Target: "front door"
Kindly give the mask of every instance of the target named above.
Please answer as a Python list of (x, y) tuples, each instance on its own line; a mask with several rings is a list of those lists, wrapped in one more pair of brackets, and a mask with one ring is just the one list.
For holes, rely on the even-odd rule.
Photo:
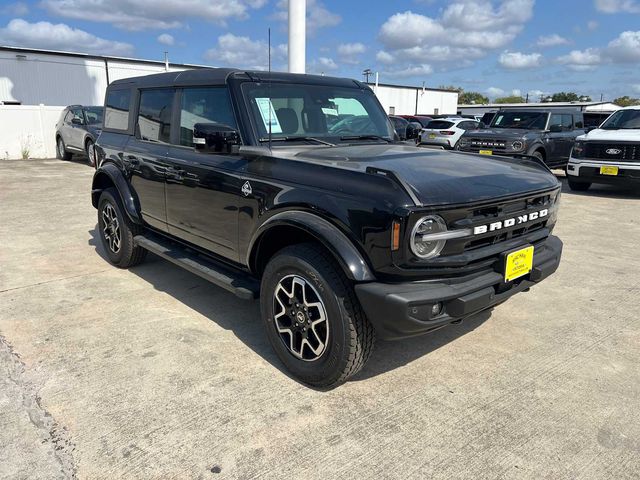
[(195, 87), (182, 89), (179, 93), (176, 136), (168, 154), (169, 167), (166, 178), (167, 223), (170, 233), (187, 241), (233, 261), (238, 261), (238, 234), (237, 230), (239, 197), (244, 183), (240, 173), (246, 168), (246, 161), (237, 154), (226, 152), (209, 152), (196, 149), (193, 140), (193, 128), (196, 123), (213, 123), (237, 128), (227, 87)]

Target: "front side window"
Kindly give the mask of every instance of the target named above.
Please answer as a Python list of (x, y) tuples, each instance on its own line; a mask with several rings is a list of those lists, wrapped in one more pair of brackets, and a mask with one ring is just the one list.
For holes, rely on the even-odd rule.
[(344, 141), (352, 141), (354, 136), (382, 137), (393, 141), (394, 132), (387, 116), (371, 91), (357, 88), (348, 88), (325, 85), (283, 84), (269, 84), (248, 82), (243, 84), (242, 88), (248, 103), (251, 116), (259, 138), (261, 142), (267, 141), (270, 129), (273, 139), (286, 138), (291, 140), (297, 137), (309, 137), (320, 138), (333, 143)]
[(154, 89), (152, 90), (142, 90), (140, 94), (140, 103), (137, 122), (139, 134), (141, 139), (146, 141), (166, 143), (170, 142), (172, 108), (174, 95), (174, 89)]
[(129, 114), (131, 95), (131, 89), (124, 89), (122, 90), (112, 90), (108, 92), (105, 103), (104, 124), (105, 128), (108, 128), (116, 130), (128, 130)]
[(228, 89), (225, 87), (204, 87), (200, 88), (185, 88), (182, 93), (181, 109), (180, 116), (180, 132), (179, 137), (180, 145), (190, 146), (194, 146), (193, 139), (193, 133), (194, 125), (198, 123), (211, 123), (236, 129), (236, 123), (233, 112)]

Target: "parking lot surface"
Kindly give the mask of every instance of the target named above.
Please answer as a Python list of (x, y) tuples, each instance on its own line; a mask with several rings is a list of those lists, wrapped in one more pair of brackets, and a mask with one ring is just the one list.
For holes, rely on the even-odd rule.
[(315, 391), (297, 383), (285, 374), (263, 333), (257, 302), (246, 302), (154, 256), (129, 272), (107, 264), (96, 231), (96, 215), (89, 198), (92, 169), (81, 163), (52, 160), (0, 161), (0, 478), (248, 478), (312, 478), (323, 479), (404, 478), (631, 479), (640, 473), (640, 207), (640, 194), (597, 186), (582, 195), (564, 191), (557, 233), (566, 244), (560, 271), (542, 284), (483, 315), (429, 335), (400, 342), (379, 342), (370, 362), (355, 379), (332, 391)]

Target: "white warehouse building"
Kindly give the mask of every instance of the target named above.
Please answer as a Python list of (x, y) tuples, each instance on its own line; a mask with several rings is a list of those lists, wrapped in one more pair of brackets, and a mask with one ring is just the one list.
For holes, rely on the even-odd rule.
[[(114, 80), (163, 72), (190, 69), (211, 68), (203, 65), (168, 63), (161, 61), (136, 59), (6, 46), (0, 46), (0, 155), (4, 158), (16, 158), (28, 156), (35, 158), (55, 156), (55, 125), (63, 108), (69, 104), (102, 105), (107, 86)], [(458, 92), (437, 89), (369, 83), (388, 114), (404, 115), (425, 114), (456, 114)]]

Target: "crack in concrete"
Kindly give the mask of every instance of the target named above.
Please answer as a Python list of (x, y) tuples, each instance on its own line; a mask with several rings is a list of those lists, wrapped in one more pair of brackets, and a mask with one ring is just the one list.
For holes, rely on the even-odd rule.
[(51, 443), (53, 455), (60, 467), (60, 478), (75, 480), (77, 475), (72, 453), (75, 449), (75, 445), (71, 439), (66, 427), (60, 425), (42, 405), (38, 390), (34, 383), (29, 380), (25, 364), (13, 349), (4, 336), (0, 335), (0, 358), (6, 365), (9, 381), (14, 384), (22, 396), (21, 400), (22, 406), (35, 428), (42, 432), (43, 443)]

